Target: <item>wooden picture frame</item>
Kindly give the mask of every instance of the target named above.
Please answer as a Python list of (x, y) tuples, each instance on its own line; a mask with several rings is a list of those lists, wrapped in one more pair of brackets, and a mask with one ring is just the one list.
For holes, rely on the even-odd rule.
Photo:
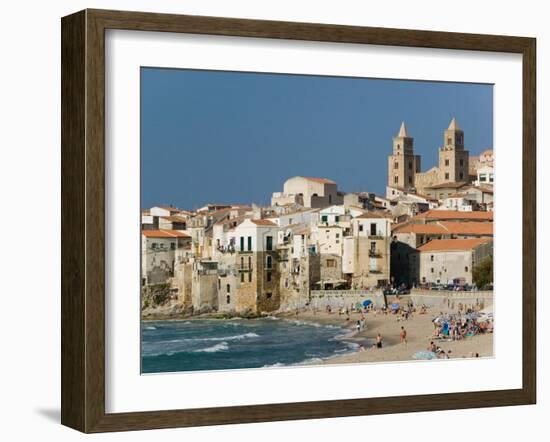
[[(536, 401), (536, 63), (536, 42), (534, 38), (316, 24), (99, 10), (85, 10), (62, 18), (62, 369), (62, 424), (84, 432), (99, 432), (348, 416), (532, 404)], [(522, 55), (523, 71), (523, 307), (523, 385), (520, 389), (291, 403), (107, 414), (105, 410), (105, 176), (105, 29), (136, 30), (330, 42), (515, 53)]]

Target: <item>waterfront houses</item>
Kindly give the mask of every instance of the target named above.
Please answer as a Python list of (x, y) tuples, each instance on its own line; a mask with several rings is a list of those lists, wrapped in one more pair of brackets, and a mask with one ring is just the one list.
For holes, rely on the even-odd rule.
[(296, 310), (309, 305), (314, 291), (316, 297), (332, 293), (362, 293), (367, 290), (401, 286), (414, 287), (419, 285), (447, 283), (472, 284), (474, 267), (493, 252), (493, 155), (491, 149), (478, 156), (471, 156), (464, 146), (464, 134), (454, 118), (444, 133), (444, 145), (438, 149), (439, 161), (436, 167), (422, 173), (420, 156), (414, 153), (413, 140), (403, 122), (393, 141), (388, 161), (388, 177), (385, 196), (369, 192), (342, 192), (335, 181), (328, 178), (297, 176), (284, 180), (282, 192), (273, 192), (269, 205), (239, 204), (205, 204), (197, 210), (184, 210), (166, 204), (143, 209), (141, 216), (142, 234), (142, 287), (148, 301), (144, 308), (151, 308), (150, 300), (169, 299), (176, 311), (194, 315), (212, 312), (232, 314), (257, 314)]

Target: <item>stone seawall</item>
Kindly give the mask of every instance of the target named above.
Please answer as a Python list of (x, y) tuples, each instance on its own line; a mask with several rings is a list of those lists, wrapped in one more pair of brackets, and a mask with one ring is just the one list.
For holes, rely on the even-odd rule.
[(362, 290), (312, 290), (310, 293), (310, 306), (317, 309), (324, 310), (328, 304), (333, 310), (344, 307), (350, 307), (358, 303), (362, 304), (365, 300), (369, 299), (377, 306), (381, 307), (385, 301), (382, 292), (379, 290), (374, 291)]
[(459, 304), (470, 307), (478, 305), (482, 308), (492, 307), (494, 300), (494, 293), (491, 291), (443, 291), (427, 290), (413, 289), (407, 297), (411, 299), (415, 306), (424, 304), (430, 307), (445, 307), (453, 309), (457, 308)]
[(441, 291), (413, 289), (409, 295), (390, 295), (384, 296), (381, 290), (370, 291), (366, 290), (314, 290), (310, 292), (310, 306), (317, 309), (325, 309), (328, 304), (333, 309), (345, 307), (350, 307), (358, 303), (362, 304), (365, 300), (370, 299), (376, 307), (382, 307), (386, 301), (389, 304), (398, 301), (403, 305), (407, 305), (408, 301), (412, 301), (415, 306), (425, 305), (436, 308), (446, 308), (457, 309), (459, 304), (468, 307), (477, 306), (481, 308), (492, 307), (494, 298), (492, 291), (477, 291), (473, 292), (455, 291)]

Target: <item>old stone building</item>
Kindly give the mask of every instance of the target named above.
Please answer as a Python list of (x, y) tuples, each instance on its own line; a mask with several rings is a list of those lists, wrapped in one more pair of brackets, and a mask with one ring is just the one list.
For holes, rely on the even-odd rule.
[(415, 186), (415, 175), (421, 171), (421, 159), (419, 155), (415, 155), (413, 149), (414, 140), (408, 133), (404, 122), (402, 122), (398, 135), (393, 138), (393, 154), (388, 157), (388, 186), (392, 186), (404, 188), (410, 188)]
[(409, 134), (403, 122), (397, 136), (393, 138), (393, 153), (388, 158), (388, 188), (413, 189), (417, 192), (433, 196), (425, 190), (435, 186), (450, 183), (470, 183), (469, 152), (464, 146), (464, 133), (454, 118), (444, 132), (443, 144), (439, 149), (439, 158), (438, 165), (425, 172), (421, 172), (421, 159), (419, 155), (415, 155), (413, 149), (414, 139)]
[(453, 283), (464, 284), (472, 284), (473, 280), (472, 278), (473, 268), (477, 265), (485, 258), (493, 254), (493, 240), (489, 238), (479, 238), (475, 239), (449, 239), (433, 240), (418, 248), (418, 258), (420, 283), (443, 284)]
[(237, 241), (236, 266), (239, 274), (236, 293), (235, 306), (235, 311), (239, 313), (246, 312), (258, 313), (276, 311), (280, 305), (280, 293), (279, 289), (280, 279), (278, 267), (277, 245), (278, 235), (278, 226), (271, 221), (263, 219), (246, 219), (235, 228)]
[(343, 256), (343, 273), (349, 277), (351, 288), (362, 289), (388, 285), (390, 276), (390, 260), (391, 222), (390, 215), (377, 212), (369, 212), (355, 218), (351, 221), (353, 235), (345, 237)]

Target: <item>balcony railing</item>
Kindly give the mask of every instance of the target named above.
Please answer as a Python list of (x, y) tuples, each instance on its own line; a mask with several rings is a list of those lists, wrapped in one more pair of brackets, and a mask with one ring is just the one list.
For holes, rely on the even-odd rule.
[(371, 250), (373, 249), (369, 250), (369, 257), (379, 258), (383, 256), (382, 255), (381, 252), (377, 250)]
[(369, 239), (376, 240), (383, 240), (384, 238), (384, 236), (380, 234), (376, 234), (378, 235), (368, 235)]

